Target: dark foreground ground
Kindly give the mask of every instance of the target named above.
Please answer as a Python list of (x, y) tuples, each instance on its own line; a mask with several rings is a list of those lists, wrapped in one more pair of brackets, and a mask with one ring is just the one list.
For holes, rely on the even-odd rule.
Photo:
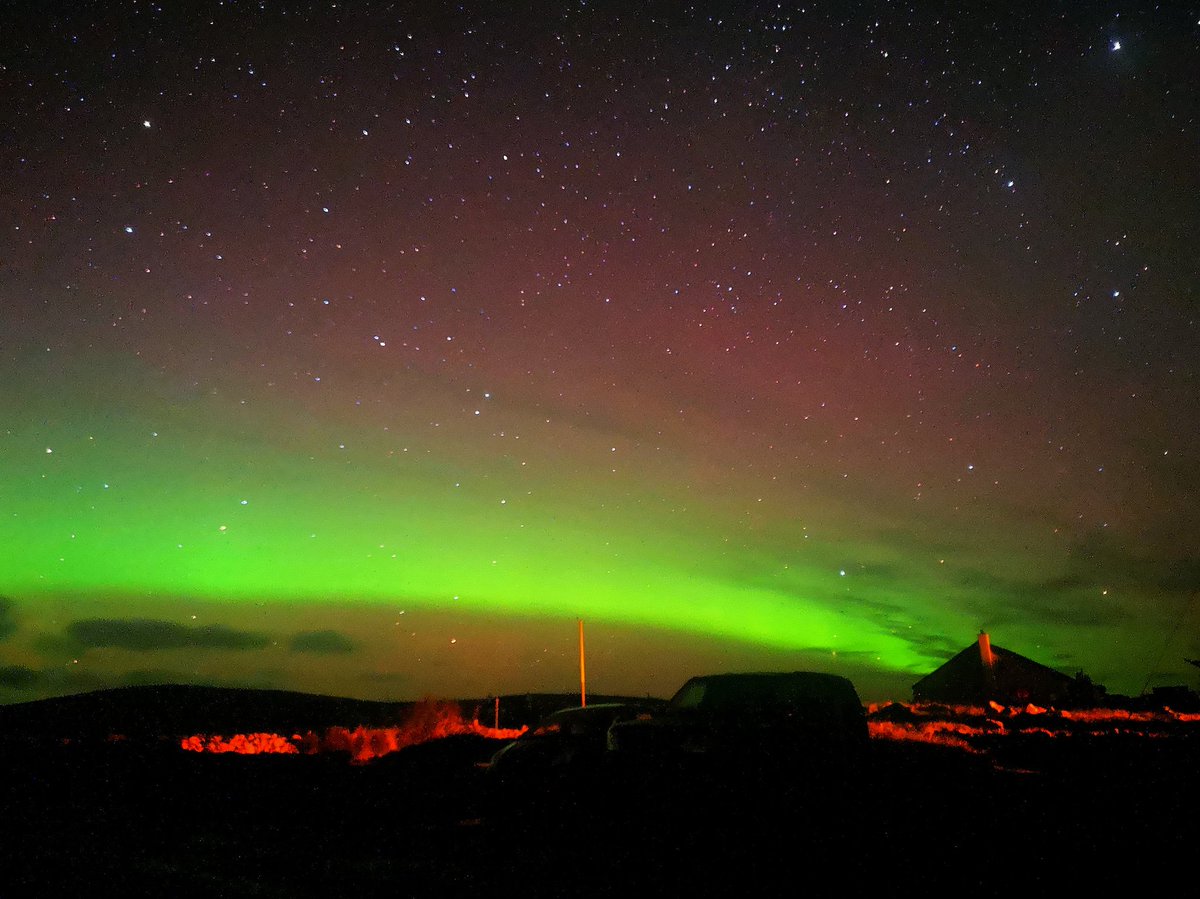
[(128, 895), (293, 896), (860, 895), (865, 888), (901, 895), (967, 887), (973, 895), (1077, 895), (1090, 888), (1153, 890), (1184, 878), (1173, 894), (1192, 894), (1198, 846), (1196, 744), (1189, 738), (1108, 737), (1099, 742), (1042, 740), (1008, 747), (1003, 762), (950, 749), (879, 741), (849, 779), (799, 765), (774, 770), (605, 770), (500, 784), (475, 764), (499, 745), (472, 735), (435, 741), (357, 767), (336, 756), (245, 756), (184, 753), (171, 744), (8, 745), (1, 750), (0, 896)]

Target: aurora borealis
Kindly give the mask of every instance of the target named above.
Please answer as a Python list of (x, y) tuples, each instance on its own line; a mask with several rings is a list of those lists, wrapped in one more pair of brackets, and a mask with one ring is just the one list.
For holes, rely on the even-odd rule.
[(1000, 645), (1123, 692), (1194, 680), (1200, 579), (1197, 361), (1200, 9), (1120, 4), (968, 11), (954, 5), (822, 4), (262, 4), (8, 6), (0, 15), (0, 159), (0, 702), (154, 680), (261, 685), (384, 699), (573, 688), (576, 617), (588, 625), (590, 689), (665, 695), (690, 675), (712, 670), (816, 668), (850, 675), (866, 699), (894, 697), (986, 628)]

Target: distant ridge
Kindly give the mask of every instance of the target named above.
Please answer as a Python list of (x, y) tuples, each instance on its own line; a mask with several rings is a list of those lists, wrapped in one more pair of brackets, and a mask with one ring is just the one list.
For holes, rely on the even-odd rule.
[[(401, 724), (417, 702), (382, 702), (280, 690), (171, 684), (122, 687), (0, 706), (0, 742), (13, 738), (102, 740), (114, 734), (136, 739), (176, 738), (199, 734), (229, 734), (267, 731), (287, 735), (335, 727), (386, 727)], [(578, 705), (578, 693), (530, 693), (500, 696), (500, 726), (512, 728), (534, 723), (554, 710)], [(454, 700), (467, 720), (477, 716), (482, 724), (492, 725), (495, 712), (495, 697)], [(626, 696), (590, 695), (589, 704), (630, 700)]]
[(112, 734), (139, 738), (184, 736), (197, 733), (224, 733), (266, 731), (288, 734), (334, 726), (384, 726), (397, 724), (411, 707), (412, 702), (380, 702), (287, 691), (186, 685), (152, 685), (123, 687), (0, 706), (0, 739), (24, 736), (37, 738), (102, 739)]

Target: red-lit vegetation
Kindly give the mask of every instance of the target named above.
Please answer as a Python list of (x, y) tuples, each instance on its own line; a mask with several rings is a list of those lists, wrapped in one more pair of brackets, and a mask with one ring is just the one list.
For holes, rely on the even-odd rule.
[(192, 735), (181, 740), (181, 748), (187, 751), (200, 752), (250, 754), (312, 754), (332, 752), (347, 753), (353, 761), (361, 763), (423, 742), (461, 734), (473, 734), (492, 739), (516, 739), (525, 729), (490, 728), (475, 721), (465, 721), (457, 704), (452, 702), (423, 702), (415, 705), (404, 723), (393, 727), (329, 727), (322, 734), (311, 731), (287, 737), (272, 733), (235, 734), (227, 738), (220, 735)]
[(953, 747), (971, 752), (977, 752), (964, 737), (978, 735), (975, 731), (967, 725), (941, 721), (931, 721), (918, 724), (897, 723), (890, 721), (870, 721), (868, 725), (870, 734), (873, 739), (919, 742)]
[(911, 704), (889, 703), (869, 708), (869, 731), (875, 740), (912, 741), (954, 747), (970, 752), (978, 752), (988, 740), (1009, 735), (1039, 735), (1051, 738), (1101, 738), (1125, 734), (1149, 737), (1161, 737), (1187, 726), (1200, 723), (1200, 714), (1176, 712), (1168, 708), (1150, 711), (1132, 711), (1121, 709), (1056, 710), (1030, 704), (1022, 707), (1008, 707), (992, 702), (985, 706), (959, 706), (933, 703)]
[(181, 740), (181, 747), (186, 751), (201, 752), (249, 754), (297, 754), (299, 751), (293, 742), (277, 734), (258, 732), (260, 733), (236, 734), (228, 738), (217, 735), (208, 736), (194, 735)]
[[(1133, 735), (1154, 738), (1200, 724), (1200, 714), (1176, 712), (1172, 710), (1134, 711), (1119, 709), (1056, 710), (1033, 705), (1009, 707), (992, 702), (985, 706), (963, 706), (932, 703), (872, 705), (869, 710), (869, 729), (872, 739), (902, 742), (915, 742), (950, 747), (971, 753), (982, 753), (996, 740), (1016, 736), (1038, 736), (1050, 738), (1101, 738), (1120, 735)], [(359, 764), (420, 743), (460, 734), (473, 734), (492, 739), (516, 739), (525, 729), (497, 729), (464, 719), (457, 703), (427, 701), (415, 705), (402, 725), (387, 727), (330, 727), (321, 732), (309, 731), (288, 736), (262, 732), (234, 734), (230, 736), (197, 734), (180, 740), (181, 749), (193, 752), (252, 754), (298, 754), (343, 753)]]

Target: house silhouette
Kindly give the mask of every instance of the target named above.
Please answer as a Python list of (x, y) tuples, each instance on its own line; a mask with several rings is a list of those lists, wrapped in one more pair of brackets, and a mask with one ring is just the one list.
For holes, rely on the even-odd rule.
[(1008, 705), (1022, 705), (1030, 703), (1046, 706), (1059, 706), (1074, 702), (1077, 679), (992, 643), (987, 632), (981, 632), (976, 642), (968, 646), (938, 668), (915, 683), (912, 688), (914, 702), (939, 702), (959, 704), (983, 704), (992, 700)]

